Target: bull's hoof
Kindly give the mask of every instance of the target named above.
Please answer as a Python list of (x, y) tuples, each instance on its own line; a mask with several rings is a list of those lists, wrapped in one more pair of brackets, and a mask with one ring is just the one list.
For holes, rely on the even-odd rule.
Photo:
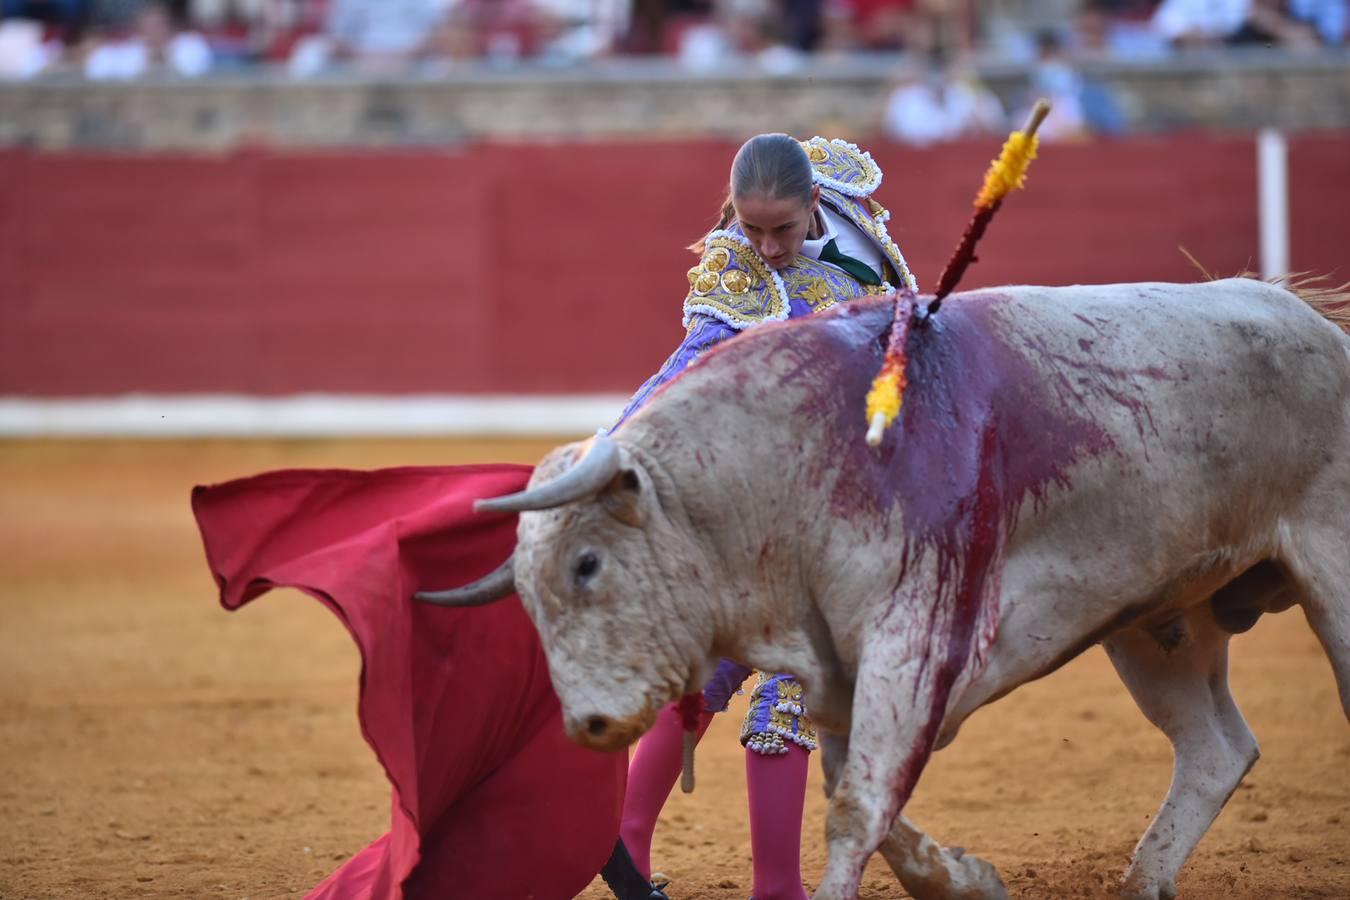
[(1120, 900), (1177, 900), (1177, 892), (1176, 885), (1160, 884), (1141, 889), (1123, 885), (1120, 889)]
[(944, 849), (927, 858), (930, 865), (895, 871), (903, 885), (916, 900), (1009, 900), (1009, 895), (995, 868), (979, 857), (967, 854), (963, 848)]
[(957, 848), (951, 856), (953, 873), (960, 876), (953, 878), (953, 889), (949, 896), (951, 900), (1009, 900), (1009, 895), (997, 871), (992, 865), (980, 858), (972, 855), (966, 855), (963, 848)]
[(1147, 881), (1141, 878), (1132, 878), (1127, 874), (1122, 883), (1119, 893), (1122, 900), (1176, 900), (1178, 894), (1175, 882), (1170, 880), (1163, 882)]
[(1176, 900), (1177, 894), (1175, 890), (1168, 890), (1160, 888), (1152, 891), (1140, 892), (1123, 889), (1119, 892), (1122, 900)]

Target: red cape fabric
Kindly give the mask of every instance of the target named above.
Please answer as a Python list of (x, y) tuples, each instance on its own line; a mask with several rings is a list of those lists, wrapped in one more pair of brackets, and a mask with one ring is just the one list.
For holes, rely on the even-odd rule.
[(393, 785), (392, 828), (309, 893), (320, 900), (415, 900), (426, 897), (571, 899), (586, 886), (605, 863), (617, 839), (626, 768), (626, 753), (599, 754), (568, 742), (537, 635), (515, 596), (478, 609), (445, 609), (413, 600), (414, 591), (462, 585), (495, 569), (515, 548), (515, 516), (473, 514), (472, 500), (518, 491), (529, 478), (527, 466), (491, 465), (472, 467), (414, 467), (373, 471), (317, 470), (279, 471), (193, 490), (192, 505), (224, 607), (233, 610), (275, 587), (294, 587), (322, 601), (347, 626), (363, 657), (358, 706), (362, 730)]

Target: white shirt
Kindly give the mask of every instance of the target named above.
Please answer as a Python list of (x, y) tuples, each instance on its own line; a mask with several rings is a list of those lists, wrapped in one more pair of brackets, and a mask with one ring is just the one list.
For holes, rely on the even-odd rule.
[(945, 89), (937, 92), (928, 81), (915, 81), (899, 87), (889, 96), (881, 124), (887, 135), (907, 144), (921, 147), (957, 139), (966, 134), (999, 131), (1005, 126), (1003, 107), (992, 93), (963, 81), (955, 80), (945, 83)]
[(834, 239), (840, 252), (866, 264), (874, 270), (882, 280), (886, 280), (885, 259), (880, 248), (875, 241), (863, 233), (854, 223), (843, 217), (822, 203), (818, 207), (824, 231), (820, 238), (804, 241), (800, 254), (819, 260), (821, 252), (830, 239)]
[[(121, 80), (138, 78), (149, 72), (154, 63), (149, 46), (135, 37), (122, 40), (107, 41), (97, 46), (86, 58), (84, 69), (86, 77), (93, 80)], [(212, 54), (205, 37), (195, 32), (181, 32), (171, 37), (165, 50), (165, 60), (169, 71), (184, 77), (197, 77), (206, 73), (212, 66)]]
[(331, 37), (351, 45), (359, 55), (403, 55), (417, 50), (442, 22), (445, 16), (445, 5), (437, 0), (334, 0), (329, 7), (326, 31)]
[(1174, 39), (1193, 32), (1206, 37), (1223, 38), (1235, 33), (1251, 14), (1252, 0), (1165, 0), (1157, 9), (1152, 19), (1152, 26), (1168, 39)]

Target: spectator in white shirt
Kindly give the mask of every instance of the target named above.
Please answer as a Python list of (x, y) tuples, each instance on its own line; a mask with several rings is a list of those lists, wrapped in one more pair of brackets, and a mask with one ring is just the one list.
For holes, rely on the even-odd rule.
[(1174, 46), (1179, 48), (1258, 43), (1280, 46), (1295, 50), (1309, 50), (1319, 45), (1318, 34), (1314, 27), (1288, 15), (1282, 0), (1163, 0), (1152, 20), (1153, 27)]
[(883, 132), (893, 139), (915, 146), (925, 146), (972, 135), (1001, 132), (1006, 126), (1005, 112), (998, 98), (977, 80), (973, 72), (958, 63), (947, 65), (940, 55), (935, 55), (926, 72), (912, 65), (903, 69), (885, 107), (882, 123)]
[(84, 73), (87, 78), (98, 80), (132, 79), (155, 73), (165, 73), (186, 77), (198, 77), (210, 70), (212, 63), (212, 53), (205, 37), (195, 32), (177, 29), (167, 5), (158, 1), (144, 4), (135, 14), (131, 32), (123, 36), (107, 36), (100, 38), (85, 59)]

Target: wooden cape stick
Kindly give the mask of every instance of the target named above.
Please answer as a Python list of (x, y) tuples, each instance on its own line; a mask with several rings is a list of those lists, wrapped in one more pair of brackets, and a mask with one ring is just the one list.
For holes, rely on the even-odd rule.
[(694, 753), (698, 738), (697, 730), (704, 696), (700, 693), (687, 695), (678, 702), (678, 712), (681, 718), (683, 731), (682, 738), (682, 765), (681, 788), (684, 793), (693, 793), (695, 785)]

